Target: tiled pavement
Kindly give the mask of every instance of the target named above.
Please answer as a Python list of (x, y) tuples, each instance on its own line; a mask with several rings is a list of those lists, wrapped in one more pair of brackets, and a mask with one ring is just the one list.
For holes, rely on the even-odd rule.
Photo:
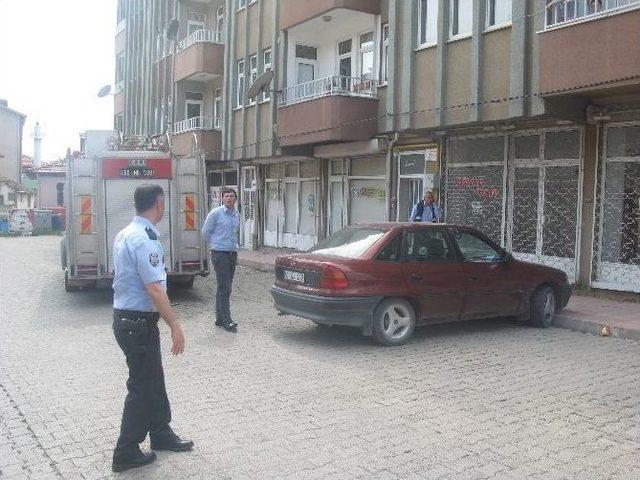
[[(91, 291), (65, 295), (58, 263), (57, 237), (0, 238), (0, 479), (118, 478), (291, 479), (619, 479), (640, 479), (640, 342), (595, 336), (562, 329), (533, 330), (502, 319), (421, 329), (406, 347), (380, 348), (350, 329), (319, 329), (307, 321), (275, 315), (267, 292), (273, 275), (245, 268), (238, 269), (233, 297), (233, 313), (241, 328), (236, 336), (213, 328), (211, 315), (214, 278), (198, 279), (193, 290), (172, 293), (189, 342), (184, 357), (165, 356), (165, 369), (176, 431), (195, 440), (197, 449), (187, 454), (161, 452), (155, 465), (115, 476), (110, 471), (111, 448), (116, 437), (125, 389), (125, 364), (110, 331), (110, 291)], [(161, 339), (167, 353), (170, 340), (165, 327)]]

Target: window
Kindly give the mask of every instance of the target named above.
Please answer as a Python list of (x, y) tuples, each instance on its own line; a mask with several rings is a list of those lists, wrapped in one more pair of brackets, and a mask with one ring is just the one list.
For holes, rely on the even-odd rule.
[(388, 60), (389, 38), (389, 25), (388, 23), (382, 26), (382, 40), (381, 63), (381, 72), (380, 77), (382, 83), (388, 83)]
[(56, 184), (57, 202), (57, 206), (63, 206), (64, 204), (64, 183), (58, 183)]
[(216, 19), (215, 38), (216, 42), (221, 43), (223, 42), (224, 26), (224, 8), (219, 6), (216, 10)]
[(384, 261), (388, 261), (392, 262), (401, 260), (402, 254), (401, 250), (402, 248), (402, 235), (396, 235), (396, 237), (384, 247), (377, 257), (377, 260)]
[[(263, 52), (263, 72), (271, 71), (272, 69), (271, 49), (265, 49)], [(262, 94), (262, 101), (269, 101), (271, 96), (270, 90), (271, 86), (268, 84)]]
[(236, 0), (236, 9), (239, 10), (240, 10), (246, 7), (246, 0)]
[(320, 255), (331, 255), (349, 258), (358, 258), (379, 240), (386, 232), (383, 230), (367, 228), (345, 228), (337, 232), (314, 246), (308, 253)]
[(124, 52), (121, 52), (116, 55), (115, 81), (117, 89), (121, 89), (123, 87), (125, 78), (125, 56)]
[(187, 26), (188, 28), (187, 36), (190, 36), (196, 32), (205, 29), (206, 21), (206, 15), (196, 12), (189, 12), (189, 18)]
[(373, 79), (374, 67), (374, 36), (373, 31), (360, 35), (360, 59), (359, 68), (360, 78), (364, 80), (369, 80)]
[(338, 73), (340, 76), (351, 77), (352, 75), (352, 64), (351, 60), (352, 56), (352, 41), (353, 40), (349, 39), (338, 43)]
[(237, 63), (237, 68), (236, 91), (236, 108), (241, 108), (244, 104), (244, 60), (239, 60)]
[(492, 263), (499, 262), (502, 258), (502, 253), (484, 240), (472, 233), (463, 231), (455, 231), (455, 239), (458, 245), (458, 247), (465, 261), (471, 262)]
[(512, 10), (512, 0), (487, 0), (487, 28), (503, 25), (511, 24)]
[(119, 113), (121, 114), (116, 114), (114, 117), (114, 129), (119, 132), (122, 132), (124, 129), (124, 119), (123, 114)]
[(451, 261), (455, 258), (451, 249), (445, 237), (444, 230), (429, 229), (411, 230), (406, 233), (406, 257), (408, 261), (419, 262), (430, 262), (434, 263)]
[(449, 38), (457, 38), (469, 35), (472, 33), (472, 21), (473, 11), (472, 6), (473, 0), (450, 0), (450, 25)]
[(433, 45), (437, 43), (437, 28), (438, 6), (438, 0), (420, 0), (419, 5), (419, 15), (418, 42), (418, 46)]
[(220, 89), (216, 89), (214, 92), (214, 100), (213, 105), (214, 109), (213, 113), (214, 119), (214, 128), (219, 129), (221, 128), (222, 116), (222, 93)]
[(315, 69), (317, 58), (317, 50), (315, 47), (300, 45), (296, 45), (297, 73), (296, 79), (298, 85), (312, 81), (315, 79)]
[(117, 23), (118, 23), (122, 22), (125, 18), (125, 0), (118, 0), (117, 5)]
[(204, 99), (203, 93), (197, 92), (185, 92), (185, 119), (193, 118), (202, 116), (202, 111)]
[[(250, 65), (250, 74), (248, 86), (249, 88), (254, 83), (258, 76), (258, 59), (257, 55), (253, 55), (249, 57)], [(248, 105), (255, 105), (256, 101), (255, 98), (248, 98)]]
[(4, 195), (0, 195), (0, 205), (5, 205), (5, 202)]

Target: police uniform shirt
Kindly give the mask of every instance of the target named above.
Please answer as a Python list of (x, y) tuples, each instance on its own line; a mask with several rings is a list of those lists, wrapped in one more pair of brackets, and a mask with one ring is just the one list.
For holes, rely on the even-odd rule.
[(149, 312), (157, 311), (144, 285), (160, 281), (166, 291), (166, 274), (164, 260), (164, 251), (159, 239), (159, 232), (151, 222), (142, 217), (136, 216), (130, 224), (117, 234), (114, 242), (113, 257), (115, 274), (113, 283), (114, 297), (113, 307), (116, 309)]

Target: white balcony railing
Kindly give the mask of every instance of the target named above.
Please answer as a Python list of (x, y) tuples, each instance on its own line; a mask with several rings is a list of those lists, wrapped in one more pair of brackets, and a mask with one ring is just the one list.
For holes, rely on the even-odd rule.
[(640, 7), (640, 0), (547, 0), (545, 20), (545, 28), (550, 28), (572, 22), (593, 17), (602, 16), (615, 13), (629, 9), (635, 6)]
[(364, 79), (358, 77), (336, 76), (330, 76), (286, 88), (282, 92), (281, 105), (289, 105), (327, 96), (341, 95), (373, 98), (377, 98), (377, 91), (378, 83), (376, 80)]
[(190, 35), (178, 43), (177, 48), (178, 53), (186, 49), (192, 45), (196, 43), (221, 43), (221, 32), (215, 30), (201, 29), (194, 32)]
[(194, 117), (179, 121), (174, 124), (173, 134), (176, 135), (192, 131), (196, 131), (219, 130), (221, 123), (219, 118), (213, 117), (204, 117), (200, 116), (198, 117)]

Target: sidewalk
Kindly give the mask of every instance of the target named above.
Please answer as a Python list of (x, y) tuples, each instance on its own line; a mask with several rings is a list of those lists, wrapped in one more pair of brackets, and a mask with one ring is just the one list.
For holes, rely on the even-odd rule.
[[(579, 295), (573, 295), (568, 305), (556, 316), (555, 325), (562, 328), (570, 329), (598, 335), (629, 339), (640, 340), (640, 303), (629, 301), (618, 301)], [(276, 256), (296, 252), (274, 248), (263, 248), (255, 251), (245, 250), (240, 250), (238, 263), (243, 266), (249, 267), (268, 272), (273, 272)]]

